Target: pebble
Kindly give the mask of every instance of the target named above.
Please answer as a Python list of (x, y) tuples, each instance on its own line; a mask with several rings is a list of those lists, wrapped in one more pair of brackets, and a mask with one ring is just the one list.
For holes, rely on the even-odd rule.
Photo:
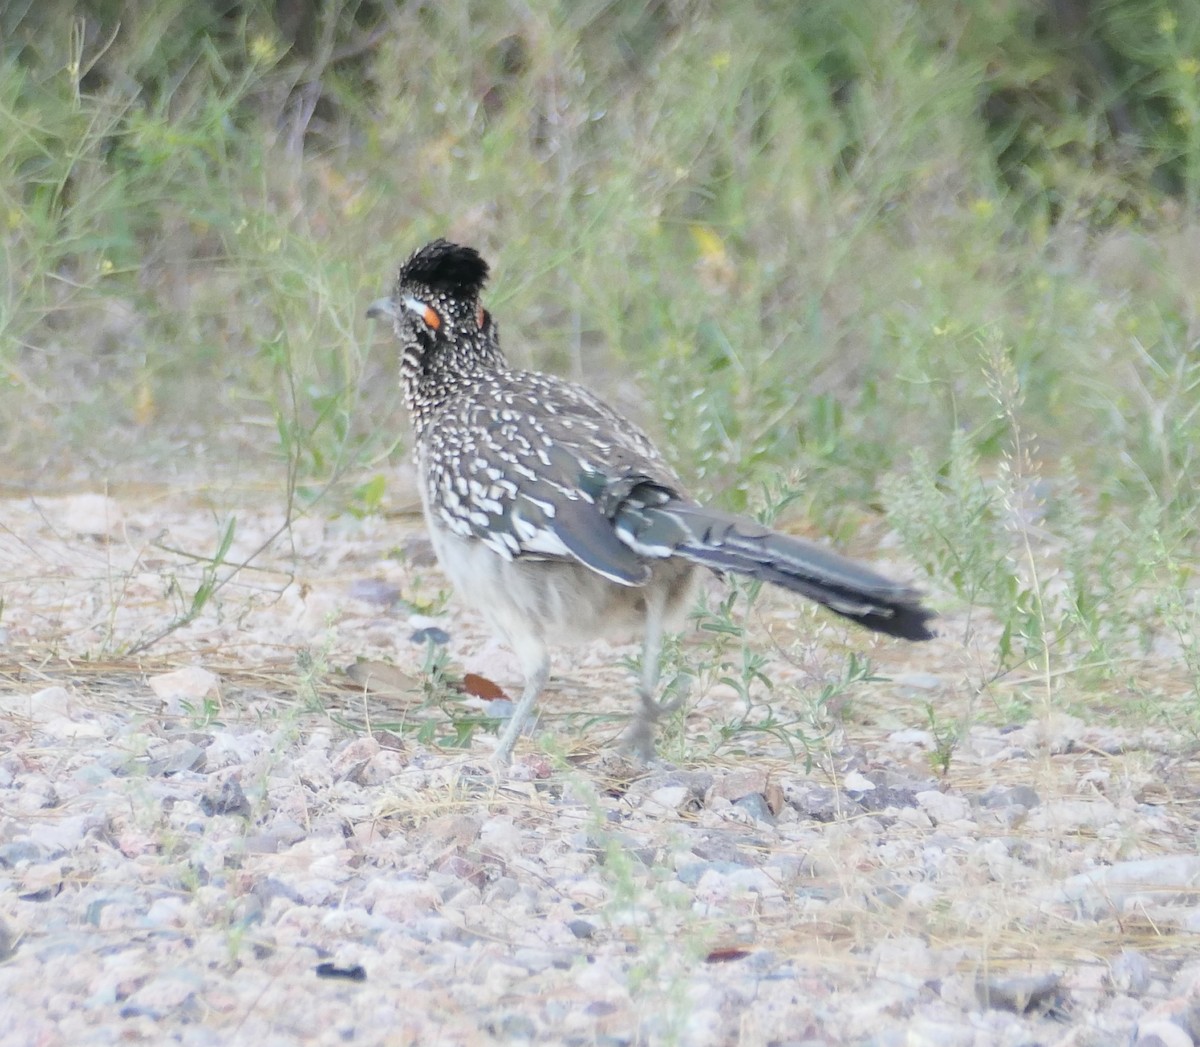
[(969, 802), (962, 797), (933, 790), (924, 790), (915, 794), (915, 799), (920, 808), (927, 814), (935, 825), (952, 822), (965, 821), (970, 818), (971, 810)]
[(849, 771), (843, 777), (841, 783), (844, 790), (852, 795), (856, 793), (861, 794), (876, 790), (876, 784), (859, 772), (855, 771)]
[(671, 785), (655, 789), (647, 798), (648, 802), (665, 811), (677, 811), (692, 801), (692, 792), (688, 787), (681, 785)]
[(71, 718), (76, 712), (76, 703), (71, 694), (64, 686), (52, 686), (35, 692), (23, 702), (18, 694), (5, 699), (5, 706), (13, 711), (20, 712), (36, 723), (44, 724), (60, 718)]
[(1111, 962), (1109, 975), (1112, 984), (1118, 991), (1140, 996), (1146, 992), (1152, 980), (1152, 969), (1149, 961), (1143, 953), (1130, 949), (1125, 949)]
[(59, 506), (56, 514), (58, 527), (81, 537), (101, 538), (118, 534), (124, 525), (124, 515), (120, 505), (113, 498), (97, 493), (86, 493), (69, 497)]
[(713, 797), (721, 797), (734, 802), (752, 795), (765, 796), (768, 784), (768, 776), (765, 769), (756, 768), (730, 772), (717, 776), (708, 791), (706, 798), (709, 802)]
[(587, 920), (581, 919), (574, 919), (567, 922), (567, 929), (577, 938), (582, 939), (589, 939), (596, 933), (596, 925)]
[(412, 632), (409, 637), (410, 643), (420, 646), (428, 644), (443, 646), (450, 642), (451, 636), (446, 630), (438, 626), (426, 626)]
[(988, 790), (979, 797), (979, 803), (982, 808), (993, 809), (1017, 806), (1027, 809), (1032, 809), (1040, 804), (1039, 795), (1033, 787), (1022, 784), (1017, 786), (1007, 787), (999, 787)]
[(1190, 902), (1200, 881), (1200, 856), (1188, 854), (1120, 862), (1110, 866), (1102, 866), (1069, 878), (1047, 895), (1052, 901), (1070, 903), (1092, 919), (1109, 913), (1120, 915), (1132, 906), (1155, 907), (1171, 904), (1172, 898)]
[(1059, 991), (1061, 980), (1058, 974), (1048, 973), (1043, 975), (1020, 976), (991, 976), (979, 978), (976, 983), (976, 992), (981, 1006), (1006, 1010), (1021, 1015), (1039, 1009), (1053, 1000)]
[(249, 818), (251, 814), (251, 806), (241, 786), (238, 776), (232, 775), (206, 789), (199, 801), (200, 810), (208, 817), (231, 814)]
[(172, 715), (183, 715), (190, 708), (194, 709), (207, 698), (220, 699), (220, 677), (202, 667), (193, 665), (152, 677), (147, 681), (151, 689), (162, 702), (166, 712)]
[(1177, 1025), (1165, 1019), (1157, 1019), (1139, 1023), (1134, 1047), (1195, 1047), (1194, 1041), (1188, 1033)]
[(363, 578), (352, 581), (348, 588), (348, 596), (352, 599), (358, 600), (378, 606), (389, 607), (397, 603), (401, 598), (402, 592), (399, 587), (382, 579), (376, 578)]
[(0, 868), (11, 869), (23, 864), (42, 861), (48, 856), (42, 847), (30, 839), (26, 839), (0, 845)]
[(734, 802), (734, 807), (745, 812), (757, 821), (769, 825), (774, 825), (776, 821), (775, 816), (770, 809), (764, 796), (756, 792), (742, 797)]

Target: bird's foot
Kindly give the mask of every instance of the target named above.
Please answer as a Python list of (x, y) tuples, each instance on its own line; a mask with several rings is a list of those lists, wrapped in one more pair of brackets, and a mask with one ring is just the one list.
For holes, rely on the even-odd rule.
[(639, 688), (640, 707), (622, 738), (619, 748), (623, 752), (647, 765), (655, 761), (656, 755), (655, 740), (655, 727), (660, 720), (678, 711), (685, 702), (686, 694), (680, 695), (669, 701), (659, 702), (652, 697), (648, 689)]

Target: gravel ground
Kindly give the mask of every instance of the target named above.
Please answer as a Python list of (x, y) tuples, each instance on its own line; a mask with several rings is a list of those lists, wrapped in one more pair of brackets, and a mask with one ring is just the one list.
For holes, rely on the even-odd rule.
[[(448, 715), (418, 699), (429, 630), (444, 632), (453, 664), (513, 690), (517, 667), (470, 615), (440, 603), (437, 571), (389, 554), (419, 529), (415, 520), (302, 520), (263, 549), (281, 522), (266, 511), (240, 511), (227, 561), (255, 558), (201, 608), (195, 620), (131, 655), (189, 607), (223, 531), (212, 511), (146, 492), (119, 500), (93, 495), (0, 502), (0, 1044), (593, 1044), (1114, 1045), (1186, 1047), (1200, 1041), (1200, 760), (1190, 739), (1049, 708), (1026, 724), (1003, 723), (995, 703), (981, 705), (979, 628), (945, 616), (941, 638), (919, 648), (872, 641), (779, 600), (756, 615), (779, 698), (841, 668), (847, 643), (867, 648), (883, 681), (862, 685), (810, 765), (759, 734), (705, 757), (713, 723), (730, 719), (730, 691), (711, 687), (688, 716), (676, 765), (636, 772), (608, 749), (633, 692), (617, 650), (600, 644), (560, 657), (540, 734), (520, 747), (511, 778), (498, 784), (483, 771), (495, 734), (478, 730), (465, 750), (441, 750), (421, 740), (447, 729)], [(928, 701), (952, 719), (977, 708), (944, 776), (930, 770), (937, 739), (923, 711)], [(368, 689), (338, 667), (375, 665), (389, 685)], [(460, 707), (475, 716), (500, 707), (468, 695)], [(398, 595), (443, 613), (416, 615)]]

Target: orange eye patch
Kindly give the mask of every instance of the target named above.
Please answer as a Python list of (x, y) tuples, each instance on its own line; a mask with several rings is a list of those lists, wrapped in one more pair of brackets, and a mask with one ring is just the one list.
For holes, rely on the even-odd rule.
[(433, 331), (438, 331), (442, 325), (442, 319), (440, 315), (434, 308), (414, 297), (403, 298), (403, 306), (411, 313), (419, 316), (424, 324)]

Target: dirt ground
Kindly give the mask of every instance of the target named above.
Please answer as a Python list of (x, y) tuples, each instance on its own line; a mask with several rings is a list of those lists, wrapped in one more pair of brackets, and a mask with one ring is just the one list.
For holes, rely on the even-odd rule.
[[(623, 650), (602, 644), (560, 654), (537, 733), (520, 745), (511, 778), (497, 782), (484, 771), (495, 737), (489, 681), (514, 694), (518, 668), (471, 611), (444, 599), (445, 582), (423, 556), (417, 518), (302, 518), (285, 530), (278, 510), (215, 511), (200, 498), (146, 489), (123, 494), (9, 498), (0, 507), (0, 1044), (562, 1044), (1191, 1045), (1200, 1038), (1200, 766), (1194, 743), (1156, 726), (1122, 727), (1084, 705), (1045, 701), (1021, 723), (1003, 716), (1004, 698), (1037, 681), (986, 682), (988, 623), (943, 600), (942, 636), (918, 647), (871, 639), (784, 599), (766, 599), (747, 624), (769, 662), (774, 708), (796, 707), (843, 671), (848, 650), (869, 654), (880, 680), (853, 685), (810, 761), (764, 731), (719, 732), (740, 715), (729, 686), (706, 687), (652, 770), (628, 768), (610, 749), (634, 697)], [(452, 695), (427, 671), (431, 639), (444, 640), (452, 675), (477, 674), (468, 694)], [(944, 775), (933, 771), (942, 730), (967, 724)], [(226, 535), (225, 565), (205, 572)], [(440, 748), (458, 732), (466, 748)]]

